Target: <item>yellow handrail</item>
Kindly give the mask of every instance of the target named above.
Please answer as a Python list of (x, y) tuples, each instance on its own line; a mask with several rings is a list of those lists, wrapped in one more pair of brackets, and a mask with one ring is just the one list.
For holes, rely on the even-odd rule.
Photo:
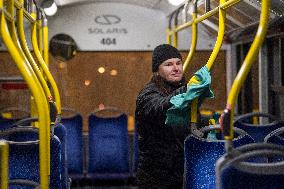
[[(178, 46), (178, 33), (177, 32), (173, 32), (173, 46), (177, 48)], [(174, 22), (174, 28), (176, 28), (178, 24), (178, 19), (179, 11), (178, 9), (175, 15)]]
[(222, 124), (221, 124), (223, 127), (225, 141), (226, 140), (232, 141), (234, 135), (233, 132), (233, 118), (235, 105), (237, 98), (237, 97), (244, 82), (251, 68), (251, 67), (257, 56), (260, 48), (265, 38), (265, 37), (267, 30), (269, 19), (270, 0), (262, 0), (261, 7), (261, 14), (258, 29), (254, 40), (249, 50), (239, 71), (234, 81), (228, 96), (226, 108), (224, 112), (224, 116), (222, 118)]
[(1, 140), (0, 143), (0, 153), (1, 159), (0, 163), (1, 169), (0, 181), (1, 186), (0, 184), (1, 189), (8, 189), (8, 182), (9, 176), (8, 178), (9, 164), (9, 147), (7, 142), (3, 140)]
[(21, 0), (15, 0), (15, 7), (18, 9), (22, 9), (26, 18), (30, 21), (29, 22), (34, 23), (37, 21), (33, 18), (32, 17), (28, 12), (28, 11), (25, 10), (23, 5), (24, 4), (19, 1)]
[[(210, 71), (212, 67), (221, 48), (224, 36), (225, 30), (225, 24), (226, 14), (225, 10), (221, 9), (219, 11), (219, 26), (217, 39), (213, 50), (208, 61), (207, 62), (205, 66), (207, 67), (209, 71)], [(191, 123), (197, 123), (197, 113), (198, 107), (197, 109), (198, 103), (198, 98), (197, 98), (193, 100), (191, 104), (191, 116), (190, 114), (191, 119)], [(222, 4), (226, 3), (226, 0), (220, 0), (220, 7), (221, 7)], [(194, 78), (196, 79), (195, 76)]]
[[(226, 14), (225, 10), (220, 8), (219, 11), (219, 26), (217, 40), (214, 47), (213, 51), (210, 56), (209, 60), (207, 61), (206, 66), (208, 69), (210, 71), (214, 62), (215, 61), (218, 54), (221, 48), (224, 36), (225, 30), (225, 24)], [(227, 1), (225, 0), (220, 0), (220, 5), (221, 5)]]
[[(183, 67), (183, 71), (185, 74), (188, 69), (190, 63), (193, 57), (193, 55), (196, 49), (197, 39), (198, 28), (197, 23), (193, 23), (192, 26), (192, 30), (191, 45), (188, 55), (185, 61), (184, 62)], [(194, 21), (197, 17), (197, 0), (194, 4), (194, 9), (192, 13), (192, 20)]]
[[(54, 95), (58, 114), (61, 114), (61, 102), (58, 88), (53, 77), (50, 72), (39, 50), (37, 40), (37, 25), (36, 23), (32, 23), (31, 27), (31, 31), (32, 45), (34, 49), (35, 54), (40, 65), (43, 70), (44, 74), (46, 75), (47, 79), (51, 85)], [(36, 14), (34, 9), (33, 12), (31, 14), (34, 19), (36, 19)]]
[[(39, 69), (39, 68), (36, 62), (30, 52), (27, 44), (24, 29), (24, 11), (23, 6), (20, 6), (20, 8), (17, 8), (17, 16), (16, 20), (17, 24), (17, 29), (20, 41), (21, 46), (28, 60), (41, 84), (43, 88), (48, 99), (48, 100), (52, 100), (53, 99), (51, 95), (51, 93), (45, 80)], [(24, 2), (24, 0), (19, 0), (18, 3), (22, 5)]]
[[(46, 65), (43, 60), (40, 52), (38, 47), (37, 40), (37, 32), (36, 34), (37, 26), (37, 22), (33, 23), (31, 25), (32, 45), (36, 56), (38, 60), (38, 62), (44, 73), (46, 74), (47, 78), (53, 78), (50, 73)], [(35, 19), (36, 19), (36, 8), (34, 4), (31, 5), (33, 5), (32, 8), (31, 16)], [(50, 138), (50, 126), (49, 124), (47, 128), (46, 126), (47, 137)], [(48, 172), (50, 176), (50, 162), (49, 160), (48, 162)], [(50, 140), (49, 143), (47, 147), (48, 151), (50, 152)], [(48, 155), (48, 159), (50, 160), (50, 153)]]
[(168, 28), (167, 29), (167, 44), (171, 44), (171, 35), (170, 30), (172, 29)]
[(202, 15), (197, 17), (193, 22), (193, 20), (189, 21), (188, 22), (181, 25), (173, 29), (175, 31), (168, 31), (171, 32), (176, 32), (180, 31), (189, 27), (194, 23), (192, 22), (196, 23), (203, 22), (201, 21), (205, 20), (210, 17), (218, 13), (219, 11), (219, 9), (225, 10), (234, 5), (240, 2), (242, 0), (228, 0), (228, 1), (223, 4), (222, 4), (208, 12)]
[[(24, 62), (28, 62), (27, 58), (23, 51), (16, 31), (15, 21), (14, 17), (15, 17), (14, 9), (15, 11), (14, 4), (15, 6), (14, 1), (15, 0), (11, 0), (7, 2), (7, 8), (6, 6), (7, 12), (13, 19), (8, 22), (7, 24), (12, 38), (17, 48), (19, 53), (21, 53), (21, 55), (26, 61)], [(37, 111), (35, 107), (36, 106), (33, 97), (31, 97), (31, 115), (35, 117), (37, 117)], [(31, 70), (32, 70), (31, 64), (26, 66)], [(47, 88), (43, 88), (47, 91), (48, 91), (48, 88), (46, 85)], [(40, 72), (36, 72), (38, 76), (39, 73)], [(37, 80), (37, 78), (33, 78), (36, 80)], [(34, 66), (33, 63), (32, 65)], [(36, 64), (35, 66), (37, 67)], [(36, 68), (35, 70), (37, 70)]]
[(40, 160), (40, 183), (41, 189), (48, 189), (49, 184), (48, 183), (48, 156), (49, 152), (47, 146), (48, 146), (47, 142), (50, 138), (47, 138), (46, 128), (45, 127), (50, 124), (48, 109), (48, 104), (45, 98), (41, 98), (44, 96), (44, 92), (39, 83), (38, 80), (34, 79), (36, 77), (34, 73), (29, 69), (27, 65), (26, 60), (19, 51), (13, 41), (11, 36), (10, 36), (6, 21), (5, 15), (3, 9), (3, 0), (0, 0), (1, 17), (0, 24), (0, 28), (1, 34), (3, 41), (22, 75), (26, 82), (31, 92), (35, 99), (36, 104), (39, 116), (39, 134), (40, 144), (39, 148)]
[(43, 57), (43, 32), (42, 19), (40, 16), (37, 21), (37, 25), (38, 25), (37, 29), (38, 37), (38, 43), (39, 51), (42, 55)]
[(172, 29), (171, 25), (173, 17), (173, 13), (171, 16), (170, 14), (169, 23), (168, 21), (167, 35), (167, 43), (171, 45), (172, 41), (172, 36), (171, 38), (172, 33)]
[[(49, 63), (49, 48), (48, 33), (47, 19), (44, 16), (43, 21), (43, 47), (44, 45), (43, 52), (43, 57), (45, 62), (48, 67)], [(59, 114), (61, 114), (61, 110), (60, 108)]]

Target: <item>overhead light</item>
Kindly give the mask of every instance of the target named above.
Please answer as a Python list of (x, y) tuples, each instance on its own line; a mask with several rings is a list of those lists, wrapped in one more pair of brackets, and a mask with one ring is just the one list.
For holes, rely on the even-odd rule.
[(100, 104), (99, 105), (99, 110), (101, 110), (105, 109), (105, 105), (102, 103)]
[(182, 4), (185, 0), (168, 0), (169, 3), (175, 6), (178, 6)]
[(117, 70), (114, 69), (110, 71), (110, 75), (115, 76), (118, 74)]
[(60, 61), (59, 59), (58, 63), (58, 67), (61, 69), (67, 68), (65, 67), (67, 66), (66, 62)]
[(89, 86), (91, 82), (90, 80), (85, 80), (84, 82), (85, 86)]
[(50, 7), (46, 8), (44, 8), (44, 11), (47, 16), (51, 16), (55, 15), (55, 14), (57, 11), (57, 4), (56, 6), (55, 1)]
[(105, 72), (105, 68), (103, 67), (99, 67), (98, 70), (98, 72), (102, 74), (103, 73)]

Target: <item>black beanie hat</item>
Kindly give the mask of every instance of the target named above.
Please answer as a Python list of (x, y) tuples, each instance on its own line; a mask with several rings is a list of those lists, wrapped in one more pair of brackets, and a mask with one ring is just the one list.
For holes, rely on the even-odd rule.
[(168, 44), (164, 44), (157, 46), (154, 50), (152, 56), (152, 72), (157, 72), (160, 64), (161, 64), (165, 61), (172, 58), (178, 58), (182, 60), (182, 57), (178, 50), (174, 47)]

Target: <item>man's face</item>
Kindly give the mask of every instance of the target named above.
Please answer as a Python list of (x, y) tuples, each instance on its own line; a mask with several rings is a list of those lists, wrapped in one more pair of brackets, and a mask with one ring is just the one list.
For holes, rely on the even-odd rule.
[(167, 81), (172, 83), (176, 83), (181, 81), (183, 74), (183, 68), (182, 61), (178, 58), (172, 58), (165, 61), (160, 65), (159, 64), (158, 74)]

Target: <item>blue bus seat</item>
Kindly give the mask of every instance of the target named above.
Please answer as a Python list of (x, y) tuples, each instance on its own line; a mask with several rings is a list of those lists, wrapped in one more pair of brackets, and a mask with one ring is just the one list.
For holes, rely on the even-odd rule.
[[(216, 173), (217, 183), (216, 187), (219, 189), (251, 189), (255, 188), (260, 189), (284, 189), (284, 183), (283, 185), (284, 175), (284, 160), (284, 147), (279, 145), (274, 144), (260, 143), (251, 144), (242, 146), (237, 148), (232, 151), (234, 153), (226, 153), (218, 160), (216, 168)], [(263, 162), (259, 162), (260, 159), (263, 159)], [(252, 160), (257, 159), (257, 162)]]
[[(66, 133), (67, 135), (66, 129), (61, 123), (54, 125), (51, 126), (54, 127), (54, 133), (56, 137), (58, 137), (59, 140), (61, 144), (61, 157), (62, 161), (61, 172), (62, 189), (65, 189), (69, 187), (69, 183), (68, 182), (69, 180), (67, 172), (67, 162), (66, 157), (67, 159), (66, 152)], [(30, 127), (30, 125), (34, 122), (38, 121), (38, 118), (25, 118), (23, 119), (22, 119), (13, 124), (14, 129), (15, 128), (20, 127)], [(29, 140), (29, 136), (28, 134), (27, 136), (28, 138), (25, 140)]]
[[(234, 126), (243, 130), (247, 132), (255, 141), (256, 142), (263, 142), (266, 135), (267, 135), (274, 130), (283, 126), (284, 126), (284, 125), (279, 122), (273, 115), (267, 113), (253, 112), (254, 113), (250, 113), (242, 115), (237, 118), (234, 123)], [(254, 116), (261, 117), (266, 117), (273, 121), (267, 124), (262, 125), (254, 124), (250, 123), (250, 118), (251, 120)]]
[[(18, 121), (25, 118), (29, 117), (29, 113), (27, 111), (20, 109), (16, 107), (9, 107), (0, 110), (0, 131), (2, 131), (10, 128)], [(7, 113), (11, 116), (10, 118), (4, 117), (2, 115), (6, 113)]]
[[(0, 133), (0, 138), (9, 141), (9, 180), (15, 180), (22, 179), (31, 181), (39, 183), (39, 154), (38, 133), (38, 129), (32, 128), (12, 128)], [(61, 188), (62, 179), (61, 174), (62, 161), (61, 160), (61, 143), (57, 136), (52, 136), (50, 143), (51, 166), (50, 185), (50, 189), (57, 189)], [(13, 188), (17, 188), (15, 185)], [(19, 186), (18, 188), (23, 188)]]
[(15, 123), (20, 120), (16, 119), (9, 119), (1, 117), (0, 118), (0, 131), (3, 131), (12, 127), (13, 127), (14, 123)]
[(61, 151), (62, 165), (61, 170), (62, 184), (62, 189), (66, 189), (69, 188), (68, 168), (67, 158), (67, 156), (68, 158), (66, 149), (67, 141), (67, 132), (65, 127), (63, 124), (59, 123), (60, 124), (56, 124), (54, 130), (54, 135), (57, 136), (61, 143)]
[[(185, 140), (184, 146), (185, 154), (185, 189), (202, 189), (215, 188), (215, 166), (216, 160), (220, 157), (225, 153), (224, 146), (225, 144), (221, 134), (221, 132), (216, 134), (217, 140), (214, 140), (206, 138), (201, 138), (196, 136), (192, 134), (188, 136)], [(235, 136), (233, 142), (235, 146), (239, 146), (250, 143), (253, 143), (254, 141), (247, 133), (238, 128), (234, 128), (235, 132)], [(201, 131), (205, 134), (215, 130), (220, 130), (220, 126), (214, 125), (212, 126), (208, 126), (201, 129)]]
[(127, 179), (131, 176), (129, 166), (129, 151), (127, 123), (127, 115), (122, 114), (117, 117), (98, 117), (94, 114), (89, 115), (89, 149), (88, 170), (87, 177), (89, 178), (101, 180), (123, 179)]
[(275, 130), (270, 133), (265, 137), (264, 141), (268, 143), (272, 143), (282, 145), (284, 146), (284, 127), (280, 127), (282, 128), (279, 128)]
[(67, 132), (67, 143), (66, 147), (67, 155), (68, 173), (72, 180), (78, 180), (83, 178), (84, 176), (83, 171), (83, 157), (84, 159), (83, 152), (83, 136), (82, 132), (83, 126), (82, 116), (78, 113), (70, 117), (62, 117), (61, 121), (65, 127)]

